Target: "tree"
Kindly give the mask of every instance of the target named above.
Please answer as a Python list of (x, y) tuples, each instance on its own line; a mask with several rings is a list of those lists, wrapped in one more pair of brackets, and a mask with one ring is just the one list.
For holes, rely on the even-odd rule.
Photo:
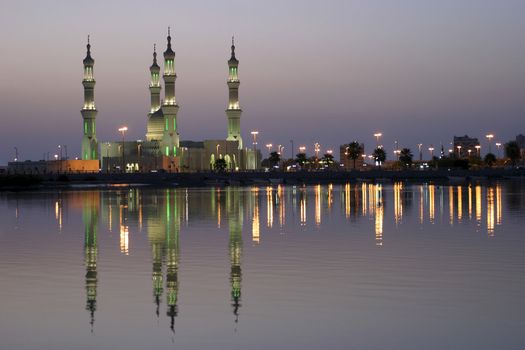
[(348, 158), (353, 160), (353, 167), (355, 170), (356, 166), (356, 160), (360, 157), (363, 152), (363, 150), (361, 146), (357, 141), (352, 141), (349, 145), (346, 150), (346, 155)]
[(399, 156), (399, 160), (408, 168), (412, 165), (413, 158), (413, 154), (411, 153), (410, 149), (406, 148), (403, 148), (400, 152)]
[(511, 141), (505, 144), (505, 154), (507, 158), (511, 161), (512, 165), (515, 165), (518, 160), (519, 160), (520, 156), (520, 149), (519, 144), (515, 141)]
[(485, 164), (490, 167), (496, 162), (496, 157), (493, 153), (489, 153), (485, 155), (484, 160)]
[(306, 154), (304, 153), (299, 153), (297, 154), (296, 155), (296, 163), (297, 163), (302, 167), (304, 166), (307, 161)]
[(379, 147), (377, 147), (373, 152), (373, 156), (375, 161), (381, 166), (381, 165), (386, 159), (386, 153), (383, 148)]
[(279, 153), (274, 151), (275, 152), (271, 152), (269, 157), (268, 159), (271, 167), (278, 165), (281, 159), (280, 155)]
[(223, 172), (226, 168), (227, 166), (226, 162), (223, 158), (219, 158), (215, 160), (214, 165), (214, 169), (219, 172)]
[(332, 154), (326, 153), (321, 160), (321, 161), (326, 167), (330, 168), (334, 163), (334, 158)]

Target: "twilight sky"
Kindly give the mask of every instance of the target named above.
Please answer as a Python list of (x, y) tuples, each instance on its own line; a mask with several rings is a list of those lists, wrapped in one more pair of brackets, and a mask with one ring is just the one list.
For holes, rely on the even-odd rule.
[(521, 0), (400, 0), (248, 1), (244, 0), (206, 1), (72, 1), (2, 0), (0, 4), (0, 114), (0, 165), (13, 159), (16, 145), (21, 159), (41, 159), (44, 153), (57, 154), (57, 144), (67, 145), (70, 158), (79, 155), (82, 129), (80, 110), (83, 104), (82, 63), (85, 53), (86, 37), (90, 33), (95, 67), (98, 140), (102, 141), (119, 139), (117, 128), (125, 123), (129, 128), (128, 139), (144, 139), (149, 108), (148, 85), (153, 43), (157, 43), (160, 52), (165, 50), (167, 26), (171, 26), (176, 59), (176, 97), (180, 107), (178, 118), (181, 140), (226, 137), (227, 72), (231, 35), (235, 34), (239, 67), (243, 138), (249, 142), (251, 130), (259, 130), (260, 144), (284, 144), (286, 156), (290, 155), (290, 140), (294, 139), (294, 146), (306, 145), (308, 154), (312, 152), (314, 142), (320, 142), (323, 151), (356, 139), (365, 143), (367, 153), (375, 146), (373, 132), (381, 131), (384, 135), (382, 142), (391, 154), (395, 140), (416, 152), (418, 143), (448, 146), (453, 136), (466, 134), (482, 138), (488, 131), (496, 134), (495, 140), (504, 142), (525, 131), (525, 20), (525, 2)]

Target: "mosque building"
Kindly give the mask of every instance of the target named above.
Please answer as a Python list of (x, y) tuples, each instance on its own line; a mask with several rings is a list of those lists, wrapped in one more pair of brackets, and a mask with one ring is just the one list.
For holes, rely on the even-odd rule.
[[(100, 159), (102, 172), (146, 172), (158, 170), (170, 172), (199, 171), (213, 170), (217, 159), (224, 159), (228, 171), (256, 169), (261, 158), (258, 151), (243, 146), (240, 123), (242, 112), (239, 102), (239, 90), (240, 82), (238, 76), (239, 61), (236, 57), (234, 41), (232, 37), (231, 56), (228, 62), (229, 72), (227, 82), (229, 97), (226, 113), (227, 125), (227, 135), (225, 139), (220, 139), (197, 141), (181, 141), (178, 129), (178, 116), (179, 106), (176, 99), (175, 84), (177, 76), (175, 68), (175, 53), (172, 47), (172, 37), (168, 28), (167, 47), (163, 54), (164, 62), (164, 69), (162, 73), (163, 87), (161, 85), (161, 68), (157, 61), (156, 47), (154, 46), (152, 64), (149, 68), (150, 72), (149, 90), (150, 94), (150, 111), (147, 116), (146, 140), (124, 141), (126, 129), (122, 129), (122, 141), (100, 142), (100, 155), (98, 152), (99, 144), (96, 137), (96, 118), (97, 112), (94, 99), (94, 90), (95, 82), (93, 72), (94, 61), (90, 51), (91, 47), (88, 38), (87, 54), (84, 60), (84, 106), (82, 110), (84, 133), (82, 143), (82, 160)], [(161, 90), (164, 90), (164, 99), (161, 100)]]

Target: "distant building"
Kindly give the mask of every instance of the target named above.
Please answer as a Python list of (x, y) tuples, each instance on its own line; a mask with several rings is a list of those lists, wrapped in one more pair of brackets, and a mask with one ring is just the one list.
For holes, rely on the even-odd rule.
[(516, 136), (516, 141), (520, 149), (520, 153), (522, 158), (524, 158), (525, 156), (525, 135), (520, 134)]
[[(349, 144), (342, 144), (344, 145), (340, 145), (340, 164), (342, 164), (342, 168), (345, 170), (349, 170), (354, 169), (354, 160), (348, 157), (348, 150)], [(362, 142), (360, 145), (362, 154), (359, 157), (355, 162), (355, 169), (362, 169), (366, 166), (365, 164), (363, 155), (365, 154), (364, 144)]]
[(463, 136), (454, 136), (453, 147), (453, 154), (458, 158), (465, 158), (471, 156), (480, 156), (480, 144), (477, 138), (471, 138), (466, 135)]
[(99, 160), (49, 160), (31, 161), (27, 160), (27, 161), (8, 162), (7, 174), (20, 174), (43, 175), (49, 174), (72, 173), (99, 173)]

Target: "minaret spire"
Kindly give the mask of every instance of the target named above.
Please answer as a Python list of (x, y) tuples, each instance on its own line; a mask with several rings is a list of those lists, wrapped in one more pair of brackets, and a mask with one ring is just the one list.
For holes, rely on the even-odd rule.
[(179, 139), (179, 135), (177, 131), (177, 114), (179, 107), (176, 102), (175, 93), (175, 83), (177, 76), (175, 72), (175, 53), (172, 49), (170, 27), (168, 27), (167, 48), (163, 55), (164, 57), (164, 73), (163, 77), (165, 85), (165, 98), (162, 106), (162, 110), (164, 117), (164, 128), (161, 145), (162, 152), (164, 156), (169, 157), (170, 171), (175, 171), (178, 167), (175, 160), (172, 157), (178, 156)]
[(83, 122), (82, 154), (82, 160), (98, 160), (99, 158), (98, 142), (96, 136), (96, 118), (97, 112), (94, 99), (94, 88), (96, 83), (94, 79), (93, 69), (95, 61), (91, 56), (90, 36), (88, 35), (86, 56), (83, 61), (84, 69), (84, 77), (82, 83), (84, 87), (84, 105), (81, 111)]
[(150, 68), (150, 82), (149, 86), (151, 103), (150, 108), (150, 112), (148, 115), (146, 139), (148, 141), (159, 141), (162, 139), (164, 128), (164, 117), (162, 113), (160, 97), (161, 88), (160, 81), (160, 68), (157, 62), (156, 44), (153, 44), (153, 62)]
[(232, 35), (231, 58), (228, 60), (229, 74), (227, 83), (229, 91), (229, 98), (228, 109), (225, 111), (228, 119), (228, 132), (227, 141), (239, 141), (238, 148), (242, 149), (243, 145), (242, 141), (240, 125), (240, 119), (242, 112), (239, 103), (239, 88), (240, 82), (238, 78), (238, 68), (239, 62), (235, 56), (235, 47), (234, 38)]

